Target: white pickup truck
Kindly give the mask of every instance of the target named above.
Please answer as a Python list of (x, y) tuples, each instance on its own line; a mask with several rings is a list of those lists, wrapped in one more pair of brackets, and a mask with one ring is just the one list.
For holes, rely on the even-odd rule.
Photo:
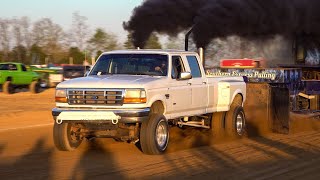
[(194, 52), (165, 50), (126, 50), (122, 51), (114, 51), (103, 53), (86, 77), (78, 78), (63, 82), (57, 85), (55, 97), (56, 107), (51, 111), (55, 120), (53, 134), (55, 146), (61, 151), (70, 151), (76, 149), (81, 143), (84, 138), (106, 137), (129, 142), (139, 143), (143, 152), (147, 154), (162, 154), (167, 148), (169, 137), (169, 126), (176, 125), (180, 127), (185, 126), (212, 129), (214, 133), (222, 133), (232, 136), (242, 137), (245, 132), (245, 115), (242, 107), (246, 97), (246, 85), (242, 77), (207, 77), (198, 54)]

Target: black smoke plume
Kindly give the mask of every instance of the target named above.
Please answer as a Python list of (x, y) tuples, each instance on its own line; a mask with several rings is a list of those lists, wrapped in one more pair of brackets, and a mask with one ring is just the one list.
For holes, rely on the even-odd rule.
[(167, 33), (165, 34), (174, 35), (193, 26), (193, 39), (198, 47), (206, 47), (213, 38), (220, 37), (226, 37), (230, 35), (237, 35), (243, 37), (256, 39), (261, 38), (271, 37), (275, 35), (281, 35), (290, 37), (298, 35), (305, 35), (320, 36), (320, 0), (147, 0), (140, 6), (135, 8), (130, 20), (124, 23), (123, 27), (127, 30), (132, 33), (133, 42), (136, 47), (143, 47), (146, 41), (152, 32)]

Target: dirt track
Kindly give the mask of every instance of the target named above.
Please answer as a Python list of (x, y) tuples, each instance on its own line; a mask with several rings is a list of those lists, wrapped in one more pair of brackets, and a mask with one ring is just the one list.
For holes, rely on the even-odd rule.
[(193, 129), (183, 131), (177, 128), (171, 128), (171, 140), (167, 154), (160, 156), (148, 156), (143, 154), (135, 145), (131, 144), (116, 142), (110, 139), (99, 139), (89, 142), (84, 142), (79, 149), (73, 152), (59, 152), (54, 148), (52, 138), (52, 122), (50, 110), (53, 106), (54, 90), (50, 89), (36, 95), (26, 92), (22, 92), (11, 95), (0, 94), (1, 101), (0, 112), (0, 179), (95, 179), (118, 178), (124, 179), (141, 178), (147, 179), (151, 178), (180, 179), (272, 179), (320, 179), (320, 141), (319, 120), (306, 119), (305, 116), (294, 116), (292, 124), (295, 130), (293, 134), (285, 135), (268, 133), (258, 137), (251, 137), (239, 141), (225, 140), (227, 139), (213, 140), (204, 132)]

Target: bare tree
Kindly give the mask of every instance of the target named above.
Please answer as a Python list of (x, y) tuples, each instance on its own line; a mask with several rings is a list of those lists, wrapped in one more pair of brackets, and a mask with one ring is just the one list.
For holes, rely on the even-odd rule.
[(58, 45), (63, 43), (65, 35), (62, 28), (61, 29), (60, 25), (53, 23), (51, 19), (47, 18), (44, 18), (34, 23), (33, 30), (33, 35), (35, 43), (43, 47), (50, 48), (51, 48), (54, 46), (58, 46)]
[(21, 22), (20, 19), (14, 18), (11, 20), (12, 30), (13, 37), (15, 41), (15, 46), (19, 46), (22, 45), (23, 41), (22, 30)]
[(21, 18), (20, 21), (21, 26), (22, 30), (22, 36), (24, 40), (25, 44), (26, 47), (28, 52), (29, 52), (32, 45), (33, 44), (32, 41), (31, 25), (30, 21), (28, 17), (25, 16)]
[(61, 52), (63, 48), (63, 44), (65, 40), (65, 34), (63, 30), (60, 25), (53, 23), (51, 19), (47, 18), (44, 18), (34, 23), (33, 30), (33, 35), (34, 41), (38, 46), (42, 47), (45, 52), (54, 61), (54, 59), (58, 57), (62, 54)]
[(78, 48), (82, 51), (85, 46), (88, 39), (88, 35), (89, 29), (87, 23), (87, 17), (83, 16), (80, 15), (79, 12), (75, 12), (73, 13), (72, 22), (72, 26), (70, 36), (71, 34), (71, 41), (75, 43)]
[(0, 43), (3, 53), (3, 57), (6, 61), (9, 57), (10, 43), (10, 21), (6, 19), (0, 19)]
[(23, 47), (23, 41), (24, 39), (23, 34), (22, 30), (23, 32), (21, 21), (21, 19), (13, 18), (11, 21), (12, 29), (12, 33), (15, 43), (15, 60), (22, 61), (22, 53), (24, 53), (20, 51), (24, 50), (25, 52), (25, 48), (21, 48)]

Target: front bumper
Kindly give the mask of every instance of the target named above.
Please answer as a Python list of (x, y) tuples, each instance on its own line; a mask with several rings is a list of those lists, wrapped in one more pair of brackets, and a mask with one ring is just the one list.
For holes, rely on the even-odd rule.
[[(129, 110), (123, 109), (119, 110), (115, 109), (110, 110), (106, 109), (79, 109), (59, 108), (53, 108), (52, 111), (52, 115), (55, 121), (57, 117), (58, 117), (60, 113), (65, 112), (86, 112), (90, 113), (99, 112), (104, 112), (109, 111), (107, 112), (112, 112), (116, 115), (122, 117), (119, 119), (119, 123), (140, 123), (148, 119), (149, 114), (150, 112), (150, 108), (138, 109), (127, 109)], [(86, 122), (85, 120), (82, 122)]]

